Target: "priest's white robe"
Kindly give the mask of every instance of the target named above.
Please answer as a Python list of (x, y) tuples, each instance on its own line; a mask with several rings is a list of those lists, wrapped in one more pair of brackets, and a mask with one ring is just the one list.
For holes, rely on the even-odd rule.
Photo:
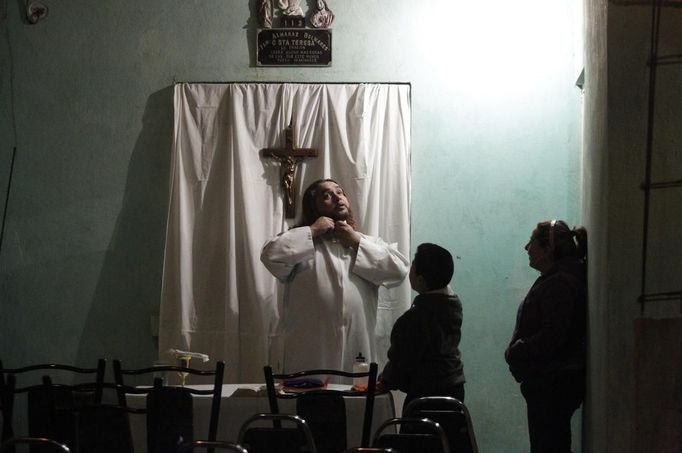
[(400, 284), (409, 270), (408, 260), (399, 252), (395, 244), (389, 244), (378, 238), (361, 234), (361, 240), (356, 252), (330, 237), (318, 237), (313, 239), (309, 226), (290, 229), (266, 243), (261, 253), (261, 260), (270, 272), (285, 285), (284, 300), (277, 335), (281, 339), (284, 355), (282, 370), (288, 372), (319, 368), (351, 370), (354, 359), (360, 352), (371, 361), (376, 360), (374, 329), (376, 324), (379, 285), (390, 287)]

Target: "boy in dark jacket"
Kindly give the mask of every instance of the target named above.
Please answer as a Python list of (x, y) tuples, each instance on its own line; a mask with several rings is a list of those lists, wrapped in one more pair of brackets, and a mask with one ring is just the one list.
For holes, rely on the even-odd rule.
[(451, 254), (445, 249), (435, 244), (425, 243), (418, 246), (411, 268), (409, 276), (412, 289), (420, 294), (414, 299), (412, 307), (395, 322), (391, 334), (391, 345), (388, 351), (388, 361), (379, 379), (386, 389), (399, 389), (407, 394), (404, 407), (413, 399), (425, 396), (452, 396), (463, 402), (465, 380), (458, 346), (461, 338), (462, 308), (461, 302), (448, 285), (454, 272), (454, 266)]

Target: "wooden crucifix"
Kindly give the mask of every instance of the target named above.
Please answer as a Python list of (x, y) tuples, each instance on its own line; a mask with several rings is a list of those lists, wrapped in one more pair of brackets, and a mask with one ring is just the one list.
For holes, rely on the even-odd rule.
[(295, 180), (295, 174), (299, 163), (308, 157), (317, 157), (318, 151), (312, 148), (295, 148), (295, 139), (296, 135), (291, 122), (285, 130), (285, 148), (267, 148), (263, 149), (263, 157), (268, 157), (276, 159), (281, 163), (281, 185), (284, 191), (285, 214), (287, 218), (295, 218), (295, 212), (296, 189)]

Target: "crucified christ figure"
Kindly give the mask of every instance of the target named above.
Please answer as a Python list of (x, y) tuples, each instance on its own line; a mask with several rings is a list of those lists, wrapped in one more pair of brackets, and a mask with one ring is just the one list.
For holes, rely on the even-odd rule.
[(306, 157), (317, 157), (317, 150), (310, 148), (294, 148), (295, 138), (295, 133), (291, 123), (285, 130), (285, 148), (267, 148), (263, 149), (263, 156), (278, 159), (281, 165), (281, 185), (284, 192), (284, 198), (286, 218), (295, 218), (295, 203), (296, 197), (295, 174), (299, 163), (303, 161)]

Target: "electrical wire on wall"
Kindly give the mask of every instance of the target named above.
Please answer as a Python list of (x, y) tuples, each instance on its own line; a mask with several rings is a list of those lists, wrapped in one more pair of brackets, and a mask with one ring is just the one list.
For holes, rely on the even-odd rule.
[(6, 0), (0, 0), (2, 3), (2, 9), (0, 17), (4, 25), (4, 33), (8, 56), (9, 91), (10, 115), (12, 134), (12, 153), (9, 168), (2, 218), (2, 222), (0, 226), (0, 257), (2, 256), (2, 252), (8, 207), (10, 198), (11, 186), (17, 151), (18, 141), (15, 106), (15, 89), (14, 85), (15, 75), (14, 61), (12, 47), (9, 32), (9, 25), (7, 19), (7, 7)]
[[(6, 191), (2, 217), (2, 222), (0, 226), (0, 258), (2, 255), (2, 250), (8, 209), (10, 198), (12, 178), (14, 170), (18, 144), (18, 139), (15, 108), (15, 91), (14, 86), (15, 74), (13, 54), (10, 36), (7, 10), (7, 0), (0, 0), (0, 19), (4, 24), (4, 32), (5, 40), (8, 52), (9, 84), (9, 91), (11, 124), (13, 137), (13, 144)], [(26, 21), (30, 24), (36, 24), (48, 15), (48, 7), (41, 2), (36, 0), (25, 0), (25, 7)]]

